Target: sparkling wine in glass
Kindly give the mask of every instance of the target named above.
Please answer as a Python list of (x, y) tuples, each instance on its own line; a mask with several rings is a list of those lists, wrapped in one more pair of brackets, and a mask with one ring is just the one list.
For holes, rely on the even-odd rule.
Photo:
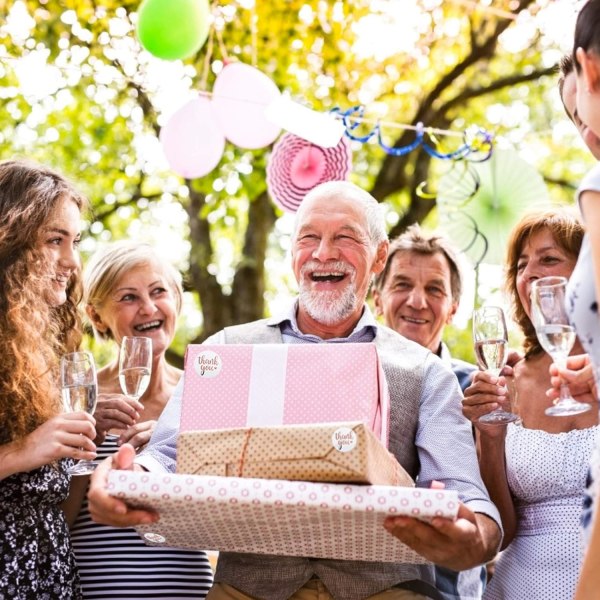
[[(550, 276), (539, 279), (533, 282), (531, 289), (531, 303), (532, 319), (538, 339), (542, 347), (559, 367), (564, 367), (568, 356), (572, 349), (576, 339), (576, 333), (569, 323), (565, 307), (565, 298), (567, 281), (565, 277)], [(553, 416), (564, 416), (582, 413), (592, 408), (590, 404), (577, 401), (571, 395), (567, 384), (563, 382), (560, 388), (560, 394), (554, 405), (545, 410), (545, 414)]]
[(144, 393), (149, 385), (152, 365), (152, 342), (151, 338), (139, 336), (125, 336), (122, 340), (120, 349), (119, 362), (119, 380), (123, 393), (137, 401)]
[[(498, 376), (505, 366), (508, 352), (508, 339), (506, 323), (502, 308), (495, 306), (486, 306), (474, 311), (473, 316), (473, 335), (476, 358), (481, 369)], [(503, 424), (516, 421), (518, 416), (499, 407), (479, 418), (480, 422), (488, 424)]]
[[(64, 355), (61, 359), (61, 384), (63, 404), (67, 412), (76, 412), (81, 411), (93, 414), (96, 406), (97, 394), (97, 385), (95, 364), (91, 353), (83, 351)], [(68, 470), (73, 475), (84, 475), (89, 474), (95, 469), (96, 465), (93, 461), (80, 460)]]

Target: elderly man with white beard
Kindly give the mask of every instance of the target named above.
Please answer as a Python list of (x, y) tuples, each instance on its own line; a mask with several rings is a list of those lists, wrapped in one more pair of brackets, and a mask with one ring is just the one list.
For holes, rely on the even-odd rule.
[[(460, 392), (455, 376), (430, 351), (378, 323), (365, 302), (373, 276), (384, 268), (389, 246), (381, 207), (371, 195), (349, 182), (330, 182), (318, 186), (306, 195), (297, 214), (292, 247), (292, 267), (299, 286), (299, 295), (282, 315), (246, 324), (227, 328), (208, 339), (205, 343), (316, 343), (375, 342), (390, 389), (390, 450), (421, 487), (427, 487), (435, 481), (458, 491), (461, 501), (456, 521), (437, 517), (428, 523), (409, 517), (391, 517), (384, 524), (387, 530), (430, 561), (457, 571), (481, 564), (493, 557), (501, 541), (500, 515), (490, 501), (480, 477), (470, 424), (461, 415)], [(292, 600), (392, 600), (412, 598), (452, 599), (435, 586), (434, 566), (258, 555), (223, 552), (219, 556), (214, 585), (206, 598), (210, 600), (237, 599)], [(111, 468), (174, 472), (182, 388), (181, 384), (161, 417), (150, 445), (138, 457), (125, 445), (96, 470), (89, 495), (91, 515), (98, 521), (121, 527), (156, 521), (158, 514), (132, 508), (106, 492), (106, 477)]]

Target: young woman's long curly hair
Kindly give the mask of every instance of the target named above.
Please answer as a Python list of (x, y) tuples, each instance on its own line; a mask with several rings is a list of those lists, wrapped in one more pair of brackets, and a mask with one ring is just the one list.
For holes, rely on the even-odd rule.
[(505, 266), (505, 288), (511, 302), (511, 309), (512, 317), (524, 334), (524, 340), (523, 345), (526, 358), (536, 355), (543, 351), (536, 334), (534, 326), (524, 309), (519, 297), (517, 289), (517, 275), (519, 258), (525, 245), (531, 236), (543, 230), (548, 230), (559, 247), (570, 257), (577, 260), (584, 236), (584, 227), (576, 211), (566, 207), (529, 214), (523, 217), (512, 230), (507, 247), (507, 254)]
[(81, 211), (87, 207), (87, 202), (66, 179), (49, 168), (26, 161), (8, 160), (0, 163), (0, 443), (19, 441), (48, 419), (61, 411), (58, 365), (60, 355), (77, 349), (81, 340), (81, 325), (78, 307), (81, 296), (81, 274), (79, 270), (72, 275), (68, 284), (65, 304), (53, 307), (47, 302), (48, 270), (40, 246), (42, 230), (65, 198), (73, 200)]

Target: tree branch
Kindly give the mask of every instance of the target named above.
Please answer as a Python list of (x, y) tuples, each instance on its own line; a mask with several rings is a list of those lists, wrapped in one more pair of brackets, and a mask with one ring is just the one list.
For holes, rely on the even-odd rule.
[(156, 136), (159, 136), (161, 127), (159, 126), (155, 109), (149, 97), (143, 88), (126, 74), (121, 63), (118, 59), (111, 60), (111, 63), (123, 76), (128, 87), (136, 92), (138, 102), (143, 112), (146, 122), (153, 130)]
[(468, 100), (495, 92), (502, 89), (520, 84), (537, 80), (544, 76), (552, 75), (556, 74), (557, 65), (550, 67), (541, 69), (537, 69), (529, 73), (523, 73), (498, 79), (485, 87), (474, 87), (466, 88), (454, 97), (439, 107), (439, 113), (445, 113), (458, 104), (463, 103)]
[(204, 321), (203, 331), (197, 341), (201, 341), (213, 333), (221, 329), (232, 322), (231, 297), (225, 295), (215, 276), (210, 273), (209, 268), (213, 259), (213, 252), (209, 221), (201, 215), (207, 199), (204, 194), (194, 189), (191, 181), (186, 180), (189, 191), (189, 200), (185, 205), (190, 231), (191, 248), (189, 260), (190, 264), (189, 272), (192, 288), (199, 293)]
[[(441, 127), (440, 122), (451, 123), (445, 116), (449, 109), (459, 103), (471, 98), (478, 97), (517, 83), (536, 79), (535, 72), (539, 76), (553, 72), (553, 68), (503, 78), (485, 88), (468, 88), (460, 91), (434, 111), (434, 104), (468, 68), (482, 61), (493, 58), (498, 38), (512, 22), (509, 18), (499, 18), (492, 33), (480, 45), (473, 41), (470, 53), (439, 80), (438, 84), (428, 93), (419, 106), (411, 122), (414, 127), (420, 121), (429, 126)], [(420, 183), (414, 176), (407, 179), (409, 161), (414, 160), (407, 155), (399, 157), (388, 155), (384, 160), (370, 193), (380, 201), (400, 190), (407, 187), (412, 190)], [(414, 137), (414, 131), (405, 130), (393, 145), (397, 148), (407, 145)], [(521, 0), (515, 13), (516, 14), (532, 4), (534, 0)], [(421, 201), (413, 196), (411, 204)], [(409, 212), (414, 210), (409, 206)], [(477, 38), (473, 35), (472, 40)]]

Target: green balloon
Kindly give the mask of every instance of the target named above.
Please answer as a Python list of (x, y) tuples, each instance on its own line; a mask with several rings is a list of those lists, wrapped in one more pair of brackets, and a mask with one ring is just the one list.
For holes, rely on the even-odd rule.
[(138, 11), (137, 35), (142, 46), (150, 53), (160, 58), (168, 60), (184, 59), (196, 53), (206, 41), (209, 29), (209, 7), (208, 0), (143, 0)]

